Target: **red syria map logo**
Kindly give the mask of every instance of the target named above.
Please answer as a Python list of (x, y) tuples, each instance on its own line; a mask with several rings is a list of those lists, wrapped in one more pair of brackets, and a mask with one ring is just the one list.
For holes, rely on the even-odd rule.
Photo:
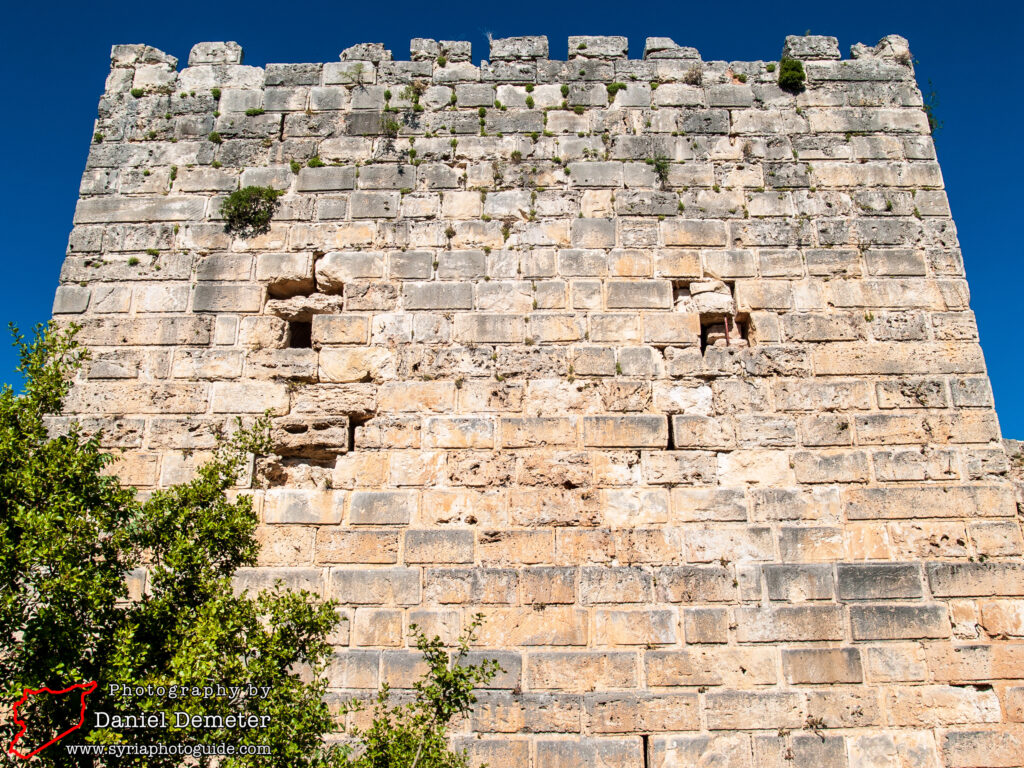
[[(86, 683), (79, 683), (60, 690), (52, 690), (45, 687), (38, 689), (24, 688), (22, 697), (14, 703), (12, 709), (14, 722), (19, 728), (8, 749), (9, 753), (27, 760), (58, 741), (73, 731), (81, 727), (84, 723), (86, 706), (85, 698), (97, 688), (97, 680)], [(76, 690), (80, 690), (77, 721), (62, 732), (25, 754), (16, 747), (18, 742), (26, 732), (28, 725), (19, 715), (18, 708), (30, 701), (31, 696), (39, 696), (43, 694), (58, 696), (70, 693)]]

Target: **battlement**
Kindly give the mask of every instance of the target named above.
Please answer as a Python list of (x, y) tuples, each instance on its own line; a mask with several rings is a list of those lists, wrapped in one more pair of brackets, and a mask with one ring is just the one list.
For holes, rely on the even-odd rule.
[[(272, 412), (275, 455), (254, 464), (248, 484), (260, 517), (261, 561), (238, 578), (253, 587), (278, 579), (340, 599), (348, 616), (330, 673), (331, 696), (367, 698), (380, 682), (408, 688), (415, 665), (408, 624), (451, 638), (472, 613), (486, 614), (480, 647), (505, 667), (461, 735), (475, 762), (538, 768), (590, 766), (1015, 766), (1024, 752), (1024, 568), (1016, 490), (1000, 434), (958, 243), (907, 41), (892, 35), (841, 60), (835, 37), (787, 37), (779, 62), (712, 62), (666, 38), (647, 38), (643, 59), (629, 59), (625, 37), (569, 37), (567, 61), (551, 60), (545, 37), (492, 40), (488, 60), (473, 65), (470, 43), (414, 39), (407, 62), (375, 43), (345, 49), (336, 63), (245, 65), (237, 43), (198, 43), (179, 72), (176, 59), (146, 45), (115, 46), (53, 312), (60, 322), (76, 321), (94, 356), (73, 387), (66, 416), (103, 430), (104, 445), (126, 449), (114, 470), (126, 481), (148, 489), (184, 480), (234, 418)], [(248, 237), (227, 231), (221, 207), (231, 193), (252, 185), (282, 192), (268, 230)]]
[[(642, 59), (629, 59), (626, 37), (574, 36), (568, 39), (568, 61), (550, 59), (546, 36), (493, 39), (490, 44), (490, 59), (473, 65), (471, 42), (412, 39), (408, 61), (395, 61), (392, 52), (379, 43), (360, 44), (343, 50), (339, 62), (296, 64), (269, 64), (264, 68), (243, 66), (243, 49), (235, 42), (200, 43), (194, 46), (176, 84), (171, 83), (178, 59), (146, 45), (117, 45), (112, 48), (108, 94), (135, 88), (151, 94), (162, 92), (175, 85), (187, 91), (213, 87), (258, 88), (263, 87), (363, 85), (423, 81), (438, 85), (462, 83), (544, 84), (570, 82), (627, 82), (688, 83), (706, 79), (708, 84), (765, 83), (775, 82), (767, 62), (704, 62), (696, 48), (680, 46), (669, 38), (647, 38)], [(852, 59), (842, 62), (836, 38), (821, 36), (789, 36), (783, 46), (782, 57), (806, 61), (809, 82), (913, 80), (912, 59), (906, 39), (890, 34), (873, 47), (857, 44), (851, 48)]]

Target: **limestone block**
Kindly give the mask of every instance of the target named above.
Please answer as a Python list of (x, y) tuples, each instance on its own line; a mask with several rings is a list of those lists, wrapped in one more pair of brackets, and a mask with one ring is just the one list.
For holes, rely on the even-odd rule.
[(652, 102), (659, 107), (706, 107), (705, 92), (701, 87), (680, 83), (665, 83), (659, 85), (658, 89), (652, 92)]
[(899, 35), (886, 35), (873, 48), (859, 43), (851, 46), (851, 57), (855, 59), (868, 58), (876, 58), (892, 60), (908, 66), (912, 63), (908, 40)]
[(1024, 596), (1024, 566), (1014, 562), (987, 562), (985, 563), (931, 563), (927, 565), (928, 582), (933, 595), (942, 597), (987, 596), (991, 595)]
[(67, 412), (72, 413), (85, 413), (91, 416), (102, 414), (131, 413), (200, 413), (206, 410), (208, 385), (195, 383), (136, 383), (112, 386), (110, 382), (87, 382), (74, 388), (67, 401)]
[(239, 342), (244, 346), (255, 349), (270, 348), (281, 348), (286, 345), (288, 337), (288, 326), (285, 321), (277, 317), (261, 316), (247, 316), (242, 318), (239, 324)]
[(403, 187), (414, 188), (416, 184), (416, 168), (403, 165), (380, 164), (382, 165), (367, 165), (360, 168), (357, 179), (357, 185), (359, 189), (399, 189)]
[(241, 353), (233, 350), (213, 349), (204, 349), (194, 350), (184, 349), (175, 353), (171, 371), (171, 377), (182, 379), (212, 379), (235, 378), (241, 375), (243, 359)]
[(808, 489), (764, 488), (751, 488), (752, 514), (754, 520), (835, 520), (839, 518), (841, 508), (838, 488), (828, 487), (819, 487)]
[(669, 513), (669, 495), (665, 489), (612, 489), (604, 491), (602, 498), (602, 506), (604, 510), (604, 521), (606, 525), (615, 528), (668, 522)]
[(363, 650), (351, 650), (346, 648), (335, 651), (328, 659), (325, 675), (331, 686), (349, 689), (378, 689), (381, 651)]
[(1012, 768), (1015, 762), (1019, 762), (1019, 756), (1024, 748), (1024, 737), (1018, 733), (1006, 730), (949, 730), (941, 738), (941, 748), (944, 756), (951, 768), (967, 768), (973, 765), (986, 764), (998, 768)]
[(391, 609), (359, 608), (355, 611), (352, 633), (352, 641), (355, 646), (397, 647), (403, 645), (403, 611)]
[(492, 739), (482, 738), (478, 735), (471, 737), (459, 737), (453, 740), (453, 748), (460, 750), (466, 750), (473, 765), (524, 765), (528, 763), (530, 752), (530, 742), (525, 739), (514, 739), (508, 738)]
[(177, 73), (171, 68), (164, 64), (144, 64), (136, 66), (132, 83), (133, 89), (140, 89), (147, 92), (156, 91), (169, 88), (173, 89), (177, 79)]
[(474, 558), (474, 535), (472, 531), (423, 530), (410, 530), (405, 533), (405, 563), (472, 563)]
[(525, 319), (521, 316), (509, 314), (460, 313), (455, 316), (455, 336), (456, 340), (471, 344), (478, 343), (522, 343), (525, 337), (526, 326)]
[(585, 445), (605, 447), (663, 447), (667, 441), (667, 419), (663, 416), (595, 416), (583, 418), (583, 437)]
[(266, 313), (290, 322), (311, 322), (313, 317), (319, 314), (337, 314), (343, 309), (343, 298), (315, 293), (309, 296), (297, 296), (286, 299), (271, 299), (267, 301), (265, 308)]
[(333, 251), (316, 260), (315, 270), (316, 284), (321, 291), (328, 293), (341, 293), (346, 283), (366, 278), (382, 278), (384, 271), (385, 256), (382, 252), (368, 251)]
[(831, 526), (816, 526), (814, 527), (784, 527), (780, 530), (779, 541), (780, 553), (784, 561), (833, 561), (842, 557), (844, 550), (842, 529)]
[(582, 768), (589, 765), (603, 765), (612, 768), (627, 768), (627, 766), (638, 765), (642, 759), (640, 751), (640, 742), (634, 739), (586, 738), (577, 741), (553, 740), (538, 740), (537, 745), (537, 768)]
[(479, 539), (478, 546), (481, 561), (488, 564), (498, 564), (505, 565), (517, 563), (533, 564), (551, 561), (554, 548), (554, 536), (551, 530), (521, 531), (517, 530), (507, 531), (486, 531)]
[(950, 637), (950, 625), (947, 608), (940, 604), (894, 605), (886, 604), (855, 606), (850, 607), (850, 618), (854, 640), (887, 640)]
[(443, 604), (466, 604), (476, 601), (483, 604), (505, 603), (510, 604), (517, 601), (518, 572), (513, 569), (474, 568), (428, 568), (423, 571), (424, 601)]
[(248, 568), (244, 567), (237, 570), (233, 578), (233, 584), (237, 592), (248, 590), (252, 593), (272, 588), (277, 579), (282, 580), (289, 589), (298, 590), (303, 589), (315, 593), (322, 593), (323, 572), (319, 568)]
[(423, 444), (425, 448), (494, 448), (495, 423), (492, 419), (472, 417), (428, 417), (424, 423)]
[(262, 413), (268, 410), (277, 416), (287, 412), (289, 401), (288, 387), (284, 383), (261, 382), (247, 382), (243, 383), (217, 382), (211, 386), (211, 405), (214, 413)]
[(977, 691), (970, 688), (935, 685), (929, 686), (897, 687), (887, 692), (886, 701), (894, 725), (929, 726), (966, 723), (998, 722), (1001, 717), (997, 695), (991, 691)]
[(164, 64), (170, 68), (177, 68), (178, 59), (151, 46), (135, 44), (125, 45), (112, 45), (111, 52), (111, 67), (118, 67), (133, 66), (137, 64)]
[(407, 524), (411, 519), (416, 508), (416, 493), (409, 491), (358, 491), (351, 494), (349, 520), (352, 525), (395, 525)]
[(500, 421), (501, 429), (501, 443), (504, 448), (542, 447), (551, 446), (574, 446), (577, 441), (577, 419), (573, 417), (530, 417), (526, 418), (502, 417)]
[(53, 314), (81, 314), (87, 310), (91, 294), (91, 288), (73, 285), (63, 285), (58, 287), (52, 309)]
[(264, 297), (264, 290), (262, 286), (246, 285), (224, 285), (204, 283), (197, 283), (193, 291), (192, 304), (194, 312), (257, 312), (262, 308)]
[[(525, 313), (531, 310), (535, 294), (531, 283), (524, 281), (491, 281), (476, 285), (476, 302), (479, 309), (492, 312)], [(538, 340), (543, 340), (544, 333), (536, 334), (531, 333), (529, 337)], [(578, 334), (570, 338), (582, 338), (583, 332), (581, 328)], [(543, 322), (544, 318), (532, 317), (531, 321)], [(576, 327), (581, 324), (577, 322)]]
[(608, 280), (607, 285), (606, 306), (608, 310), (617, 309), (668, 309), (672, 307), (672, 293), (671, 284), (667, 281), (632, 281)]
[(837, 592), (839, 599), (845, 601), (869, 599), (910, 599), (923, 597), (919, 569), (914, 564), (866, 564), (838, 564), (837, 569)]
[(977, 551), (987, 557), (1020, 555), (1024, 550), (1024, 537), (1019, 526), (1012, 522), (1005, 522), (980, 523), (969, 526), (968, 531)]
[(430, 252), (422, 251), (408, 251), (389, 254), (388, 260), (389, 266), (389, 274), (392, 278), (403, 279), (429, 279), (433, 269), (432, 264), (433, 256)]
[(685, 642), (689, 644), (719, 644), (728, 642), (728, 630), (729, 622), (728, 611), (723, 608), (684, 608), (682, 625)]
[(594, 613), (595, 629), (595, 640), (602, 645), (611, 647), (615, 646), (673, 644), (677, 642), (677, 628), (679, 620), (674, 610), (664, 609), (660, 610), (642, 609), (621, 610), (617, 609), (596, 609)]
[(284, 456), (294, 455), (306, 457), (337, 454), (347, 452), (349, 445), (349, 420), (346, 415), (336, 417), (322, 417), (317, 419), (299, 418), (282, 419), (275, 421), (271, 435), (274, 445), (274, 452)]
[(104, 468), (102, 474), (116, 476), (120, 481), (122, 485), (143, 486), (157, 486), (160, 469), (160, 456), (153, 454), (135, 453), (121, 456), (114, 462)]
[(386, 383), (380, 387), (378, 397), (378, 407), (384, 412), (424, 412), (447, 413), (454, 409), (456, 394), (456, 388), (453, 382), (420, 382), (411, 381)]
[(341, 61), (369, 61), (375, 63), (392, 60), (392, 52), (384, 47), (382, 43), (365, 43), (352, 46), (343, 50), (340, 55)]
[(473, 296), (472, 285), (461, 283), (444, 284), (432, 283), (405, 283), (402, 287), (403, 298), (406, 310), (438, 310), (473, 309)]
[(670, 219), (659, 224), (665, 246), (726, 246), (726, 236), (725, 225), (721, 222), (700, 220)]
[(777, 450), (738, 450), (728, 453), (719, 455), (719, 475), (721, 483), (728, 485), (749, 483), (754, 484), (784, 486), (792, 485), (795, 481), (794, 472), (785, 453)]
[(794, 605), (765, 608), (743, 606), (734, 611), (734, 620), (738, 624), (737, 639), (741, 642), (768, 642), (808, 640), (841, 640), (843, 636), (843, 619), (842, 610), (839, 606), (825, 605)]
[(788, 728), (801, 727), (803, 720), (803, 698), (799, 693), (783, 692), (730, 692), (712, 692), (708, 694), (705, 709), (709, 727), (713, 729), (735, 729), (743, 727), (742, 722), (751, 722), (751, 718), (768, 728)]
[(771, 600), (780, 600), (792, 602), (803, 602), (807, 600), (828, 600), (833, 598), (835, 590), (831, 566), (808, 564), (806, 565), (767, 565), (762, 567), (768, 595)]
[(643, 59), (699, 59), (699, 55), (696, 49), (681, 47), (668, 37), (647, 37), (645, 43)]
[(838, 46), (838, 40), (834, 37), (815, 35), (798, 36), (792, 35), (786, 37), (782, 55), (783, 58), (791, 58), (807, 60), (834, 59), (841, 58)]
[(628, 41), (626, 37), (608, 36), (570, 36), (568, 43), (569, 56), (570, 60), (576, 58), (591, 59), (626, 59), (628, 52)]
[(346, 567), (336, 567), (331, 569), (329, 581), (331, 595), (343, 603), (359, 605), (415, 605), (419, 603), (420, 591), (419, 570), (414, 568), (392, 567), (360, 570)]
[(991, 637), (1019, 637), (1024, 636), (1024, 601), (1018, 600), (985, 600), (979, 602), (982, 619), (981, 624), (985, 632)]
[[(444, 280), (471, 280), (483, 277), (486, 271), (486, 258), (484, 252), (476, 250), (459, 250), (438, 254), (437, 263), (437, 278)], [(473, 195), (472, 199), (479, 203), (479, 195)], [(452, 196), (448, 195), (445, 200)]]
[(583, 692), (593, 690), (628, 687), (635, 684), (638, 673), (635, 654), (621, 652), (548, 652), (530, 653), (526, 659), (525, 677), (532, 689), (554, 689)]
[(843, 491), (844, 503), (850, 520), (911, 518), (920, 516), (921, 510), (927, 510), (928, 517), (957, 517), (970, 518), (975, 516), (1010, 517), (1014, 516), (1015, 504), (1011, 492), (1006, 487), (981, 485), (969, 486), (905, 485), (900, 487), (851, 489)]
[(253, 256), (244, 254), (215, 254), (200, 259), (196, 265), (196, 276), (199, 281), (244, 281), (250, 279), (252, 271)]
[(617, 162), (598, 162), (569, 162), (570, 177), (574, 185), (585, 187), (619, 187), (622, 183), (622, 164)]
[(794, 453), (792, 460), (795, 477), (799, 483), (832, 483), (863, 482), (868, 480), (868, 461), (867, 454), (861, 451), (801, 452)]
[(741, 562), (756, 560), (763, 561), (772, 559), (774, 551), (770, 529), (764, 527), (752, 526), (743, 528), (724, 528), (695, 531), (686, 541), (686, 557), (689, 562), (704, 563), (724, 559), (729, 560), (734, 559)]
[(319, 376), (321, 381), (342, 383), (366, 381), (379, 381), (395, 378), (395, 366), (393, 356), (389, 350), (381, 348), (344, 348), (324, 347), (320, 352), (319, 361), (320, 365)]
[(355, 190), (356, 169), (351, 167), (329, 167), (303, 168), (299, 172), (296, 190), (300, 192), (316, 192), (342, 190)]
[(193, 46), (188, 57), (188, 66), (216, 64), (241, 64), (243, 57), (242, 47), (236, 42), (208, 42), (206, 43), (198, 43)]
[[(724, 521), (745, 521), (747, 517), (747, 506), (744, 494), (741, 490), (710, 488), (672, 488), (671, 494), (673, 517), (685, 521), (711, 520)], [(705, 457), (695, 453), (694, 458), (700, 461), (707, 461), (709, 466), (705, 471), (714, 477), (714, 460), (713, 455)], [(658, 462), (661, 456), (669, 456), (673, 454), (658, 454), (650, 453), (650, 463)], [(691, 457), (690, 452), (673, 452), (684, 460)]]
[(294, 295), (311, 293), (314, 289), (313, 272), (313, 258), (311, 253), (290, 253), (286, 254), (261, 254), (256, 260), (256, 279), (267, 282), (269, 295), (276, 298), (286, 298)]
[(75, 213), (75, 223), (105, 223), (159, 221), (187, 221), (202, 220), (206, 204), (206, 198), (198, 197), (124, 197), (106, 196), (79, 200)]
[(356, 315), (339, 315), (320, 314), (312, 316), (312, 341), (315, 346), (341, 344), (365, 344), (368, 338), (369, 322), (367, 317)]
[(290, 86), (319, 84), (323, 64), (317, 63), (299, 63), (297, 64), (268, 64), (265, 69), (265, 86)]
[(491, 39), (489, 57), (491, 61), (508, 61), (546, 59), (548, 55), (548, 41), (546, 36), (523, 36), (498, 39)]
[(585, 704), (592, 731), (596, 733), (631, 733), (637, 731), (696, 730), (699, 717), (698, 699), (692, 694), (637, 695), (633, 693), (588, 694), (585, 698)]
[(750, 736), (746, 734), (684, 735), (652, 736), (650, 747), (652, 755), (651, 760), (653, 765), (673, 766), (706, 765), (722, 764), (742, 768), (752, 768), (751, 756), (752, 752)]
[(272, 488), (267, 491), (264, 509), (264, 518), (266, 523), (273, 524), (299, 523), (304, 524), (336, 524), (341, 522), (344, 500), (344, 493), (334, 491), (316, 491), (297, 489)]
[(775, 659), (769, 650), (756, 647), (746, 647), (738, 652), (734, 649), (718, 648), (690, 648), (683, 650), (653, 650), (645, 654), (645, 672), (650, 684), (657, 686), (689, 686), (734, 684), (741, 678), (753, 685), (776, 683)]
[(1006, 688), (1005, 694), (1005, 708), (1007, 712), (1007, 718), (1013, 722), (1024, 722), (1024, 686)]
[(635, 567), (621, 568), (599, 566), (597, 567), (584, 567), (580, 573), (581, 582), (580, 601), (585, 604), (620, 603), (636, 603), (651, 602), (654, 580), (647, 570)]
[(722, 107), (737, 108), (748, 107), (753, 104), (753, 92), (751, 87), (747, 85), (725, 84), (709, 86), (706, 90), (707, 104), (711, 107)]
[(299, 566), (312, 564), (314, 535), (314, 529), (306, 526), (262, 526), (256, 529), (255, 536), (260, 546), (257, 564), (263, 566)]

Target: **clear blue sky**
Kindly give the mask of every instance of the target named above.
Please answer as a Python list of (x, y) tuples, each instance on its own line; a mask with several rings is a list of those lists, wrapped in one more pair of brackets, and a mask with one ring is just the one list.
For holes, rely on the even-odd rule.
[[(957, 225), (1004, 437), (1024, 438), (1024, 400), (1018, 395), (1024, 367), (1020, 350), (1021, 319), (1009, 310), (1021, 303), (1024, 154), (1019, 141), (1024, 109), (1018, 55), (1024, 34), (1024, 12), (1018, 2), (800, 2), (621, 2), (566, 0), (546, 3), (397, 0), (390, 2), (233, 2), (188, 3), (104, 2), (36, 2), (7, 3), (1, 35), (7, 100), (0, 129), (6, 154), (0, 196), (5, 299), (1, 316), (25, 329), (49, 316), (100, 96), (109, 67), (109, 47), (115, 43), (147, 43), (178, 57), (183, 67), (193, 42), (235, 40), (244, 46), (246, 63), (334, 61), (342, 49), (358, 42), (383, 42), (400, 59), (407, 59), (411, 37), (472, 41), (475, 61), (487, 56), (487, 35), (547, 34), (553, 58), (565, 58), (569, 34), (627, 34), (632, 57), (640, 57), (646, 36), (670, 36), (679, 44), (697, 47), (705, 60), (771, 60), (779, 56), (785, 35), (811, 32), (838, 36), (845, 57), (854, 42), (873, 43), (890, 32), (909, 38), (923, 91), (931, 80), (940, 98), (937, 115), (945, 124), (936, 137), (939, 157)], [(0, 380), (14, 381), (14, 352), (0, 344)]]

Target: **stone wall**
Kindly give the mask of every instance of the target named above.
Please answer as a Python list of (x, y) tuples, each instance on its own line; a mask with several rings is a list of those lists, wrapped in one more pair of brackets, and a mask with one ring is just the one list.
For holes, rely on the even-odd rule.
[[(628, 59), (625, 37), (570, 37), (568, 61), (549, 61), (546, 37), (493, 40), (488, 61), (473, 65), (469, 43), (414, 39), (409, 62), (372, 43), (345, 50), (337, 63), (244, 66), (236, 43), (197, 44), (182, 71), (174, 58), (144, 45), (115, 46), (53, 313), (78, 324), (94, 358), (74, 388), (68, 413), (104, 431), (108, 446), (128, 449), (116, 468), (123, 480), (147, 488), (184, 480), (232, 419), (272, 411), (277, 455), (253, 467), (262, 563), (238, 577), (254, 588), (278, 578), (341, 600), (346, 616), (329, 676), (335, 698), (369, 697), (382, 682), (406, 688), (418, 672), (409, 625), (452, 638), (477, 610), (485, 615), (480, 650), (499, 658), (506, 670), (483, 695), (459, 742), (492, 766), (920, 767), (1021, 766), (1024, 749), (1024, 580), (1021, 527), (947, 199), (906, 41), (893, 35), (842, 60), (834, 37), (788, 37), (784, 53), (805, 63), (807, 88), (796, 96), (779, 89), (776, 62), (711, 62), (665, 38), (648, 38), (643, 60)], [(251, 184), (285, 191), (269, 233), (245, 240), (226, 235), (219, 206), (227, 193)]]

